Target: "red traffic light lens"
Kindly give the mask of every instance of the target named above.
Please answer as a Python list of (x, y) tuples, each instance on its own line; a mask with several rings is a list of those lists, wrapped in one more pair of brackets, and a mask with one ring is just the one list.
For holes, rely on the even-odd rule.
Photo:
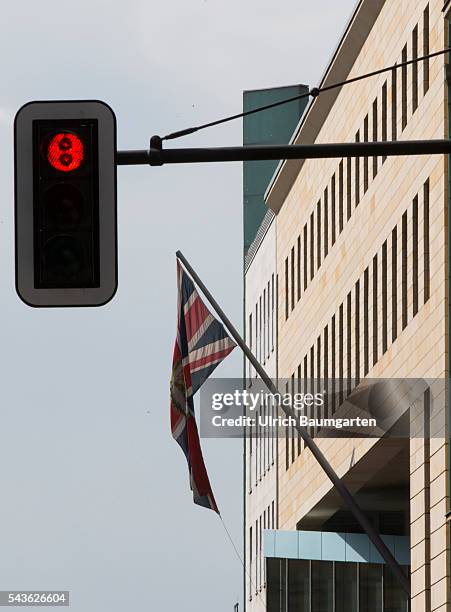
[(47, 153), (47, 159), (52, 166), (56, 169), (64, 172), (68, 172), (78, 169), (84, 158), (84, 146), (82, 141), (76, 134), (68, 132), (62, 132), (53, 136), (48, 144)]

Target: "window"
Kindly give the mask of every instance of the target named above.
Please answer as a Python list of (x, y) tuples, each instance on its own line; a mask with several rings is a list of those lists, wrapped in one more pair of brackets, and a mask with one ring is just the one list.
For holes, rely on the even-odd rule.
[[(355, 206), (357, 207), (360, 201), (360, 157), (356, 157), (355, 160)], [(360, 142), (360, 132), (358, 131), (356, 135), (355, 140), (356, 142)]]
[(292, 247), (291, 252), (291, 310), (293, 310), (295, 306), (295, 254), (294, 247)]
[(259, 536), (258, 527), (258, 520), (257, 518), (255, 525), (255, 589), (256, 589), (255, 593), (257, 594), (258, 582), (258, 534)]
[(261, 590), (262, 578), (262, 527), (262, 518), (260, 515), (259, 520), (259, 586)]
[(317, 269), (319, 269), (321, 265), (321, 201), (318, 201), (317, 206)]
[(333, 315), (331, 323), (331, 399), (332, 415), (335, 411), (336, 401), (335, 392), (336, 394), (336, 334), (335, 315)]
[(358, 279), (355, 285), (355, 385), (358, 385), (360, 382), (360, 283)]
[(328, 255), (329, 240), (329, 222), (328, 199), (328, 191), (327, 186), (324, 192), (324, 219), (323, 223), (324, 227), (324, 258)]
[[(429, 24), (429, 6), (428, 4), (424, 11), (423, 18), (423, 56), (429, 55), (430, 51), (429, 34), (430, 25)], [(425, 95), (429, 88), (429, 59), (423, 61), (423, 94)]]
[(336, 239), (336, 178), (334, 173), (332, 178), (331, 189), (331, 226), (332, 234), (331, 238), (332, 242), (332, 247), (335, 243)]
[(373, 302), (373, 366), (377, 363), (378, 357), (378, 294), (378, 270), (377, 253), (373, 259), (373, 268), (372, 272), (373, 276), (373, 285), (372, 289), (373, 293), (372, 297), (373, 299), (372, 304)]
[(383, 565), (381, 564), (363, 563), (359, 565), (359, 607), (366, 612), (382, 612), (382, 600), (383, 588), (382, 575)]
[[(387, 82), (385, 82), (382, 89), (382, 141), (385, 142), (388, 140), (387, 123), (388, 104), (387, 95)], [(382, 163), (384, 163), (386, 159), (386, 156), (383, 156)]]
[[(290, 451), (289, 446), (289, 429), (288, 425), (285, 425), (285, 462), (286, 470), (288, 470), (290, 464), (289, 459), (289, 455)], [(288, 384), (287, 387), (286, 392), (288, 389)]]
[(388, 314), (387, 310), (388, 306), (387, 275), (387, 241), (385, 241), (382, 247), (382, 316), (382, 351), (383, 355), (387, 350), (388, 346)]
[(366, 376), (369, 371), (369, 270), (367, 266), (364, 273), (364, 336), (364, 375)]
[(328, 330), (328, 326), (326, 325), (323, 332), (324, 336), (324, 349), (323, 372), (323, 387), (327, 384), (327, 390), (326, 395), (324, 399), (324, 416), (327, 418), (329, 415), (329, 398), (330, 394), (329, 373), (329, 345)]
[(263, 362), (265, 365), (266, 359), (266, 289), (265, 287), (263, 294), (263, 332), (262, 337), (263, 352), (262, 354), (263, 358)]
[[(364, 192), (365, 194), (368, 189), (368, 164), (369, 160), (367, 156), (365, 156), (364, 159)], [(367, 115), (364, 120), (364, 142), (368, 142), (369, 140), (369, 120), (368, 115)]]
[(358, 564), (350, 562), (335, 562), (335, 612), (358, 612)]
[(392, 141), (397, 141), (397, 69), (393, 67), (392, 74), (392, 93), (391, 108), (392, 130)]
[[(322, 353), (321, 340), (321, 335), (317, 339), (317, 352), (316, 359), (317, 357), (316, 372), (316, 392), (321, 390), (320, 384), (320, 380), (322, 375), (321, 368), (321, 357)], [(314, 411), (313, 417), (317, 419), (320, 415), (316, 413), (318, 412), (315, 406), (313, 409)], [(319, 427), (318, 430), (319, 432)]]
[(311, 561), (311, 596), (312, 612), (332, 612), (333, 610), (334, 589), (333, 562), (324, 561)]
[[(409, 607), (404, 594), (399, 585), (393, 573), (388, 566), (383, 566), (383, 580), (384, 602), (384, 610), (394, 610), (402, 612), (408, 612)], [(430, 599), (430, 591), (426, 585), (424, 601), (424, 612), (430, 612), (431, 608), (430, 602), (427, 601)], [(427, 565), (425, 568), (425, 573), (427, 576)], [(425, 580), (427, 585), (427, 577)]]
[[(314, 356), (315, 349), (313, 344), (310, 350), (310, 392), (313, 396), (315, 392), (315, 385), (314, 381), (315, 375), (315, 354)], [(313, 439), (315, 433), (315, 429), (313, 426), (310, 430), (310, 434)], [(314, 416), (312, 407), (310, 407), (309, 412), (310, 416)]]
[(407, 212), (405, 212), (402, 217), (402, 233), (401, 237), (402, 243), (402, 261), (401, 259), (402, 267), (402, 329), (406, 328), (408, 320), (407, 301), (407, 232)]
[[(252, 318), (252, 313), (250, 313), (249, 318), (249, 340), (248, 338), (250, 351), (253, 352), (253, 337), (252, 333), (253, 327), (252, 328), (253, 323)], [(249, 377), (251, 383), (252, 373), (252, 367), (250, 361), (249, 364)]]
[(288, 592), (287, 596), (288, 602), (287, 610), (292, 611), (310, 610), (310, 566), (309, 561), (305, 560), (291, 559), (287, 559), (288, 581)]
[(289, 267), (288, 256), (285, 260), (285, 319), (288, 319), (289, 313), (289, 289), (288, 285), (289, 279)]
[(347, 157), (347, 220), (349, 220), (351, 216), (352, 210), (352, 159)]
[(275, 331), (274, 327), (275, 313), (275, 298), (274, 273), (272, 274), (271, 283), (271, 346), (272, 352), (274, 349)]
[[(418, 62), (416, 62), (411, 65), (412, 67), (412, 111), (414, 114), (418, 106)], [(415, 27), (412, 33), (412, 60), (418, 59), (418, 26)]]
[[(252, 529), (252, 525), (249, 529), (249, 553), (250, 565), (252, 565), (253, 555), (253, 548)], [(252, 581), (249, 576), (249, 600), (253, 599), (252, 598)]]
[(351, 394), (351, 383), (352, 373), (351, 369), (352, 365), (352, 326), (351, 328), (352, 312), (351, 308), (352, 298), (350, 291), (347, 296), (347, 395)]
[(283, 570), (286, 566), (286, 561), (276, 558), (269, 558), (266, 560), (267, 568), (267, 579), (268, 583), (267, 592), (267, 612), (279, 612), (286, 609), (286, 605), (285, 599), (286, 595), (285, 576), (282, 577)]
[(416, 196), (413, 201), (412, 210), (412, 255), (413, 259), (412, 266), (412, 275), (413, 297), (413, 316), (417, 315), (418, 309), (418, 239), (418, 196)]
[(429, 179), (425, 182), (423, 191), (424, 201), (424, 206), (423, 213), (424, 217), (423, 224), (423, 229), (424, 235), (423, 239), (424, 245), (423, 244), (424, 252), (424, 303), (428, 302), (430, 295), (430, 238), (429, 217), (430, 195), (430, 185)]
[[(298, 379), (297, 377), (298, 383), (297, 381), (298, 387), (298, 392), (300, 393), (303, 391), (302, 386), (302, 368), (301, 364), (299, 364), (297, 374)], [(302, 439), (298, 431), (298, 456), (300, 455), (302, 448)]]
[(262, 298), (260, 295), (259, 300), (259, 324), (258, 345), (258, 349), (259, 361), (262, 361)]
[[(373, 118), (372, 116), (373, 121), (372, 130), (373, 142), (378, 142), (378, 103), (376, 98), (373, 103)], [(373, 180), (376, 176), (378, 171), (378, 160), (377, 156), (373, 156)]]
[(342, 159), (339, 166), (339, 233), (343, 232), (344, 218), (343, 214), (344, 198), (344, 163)]
[(300, 234), (297, 239), (297, 300), (299, 301), (301, 297), (301, 239)]
[(397, 226), (392, 230), (392, 342), (396, 341), (397, 335), (397, 293), (398, 295), (397, 286), (397, 269), (398, 265), (397, 260)]
[(308, 254), (307, 231), (307, 224), (304, 225), (303, 234), (304, 258), (304, 291), (306, 290), (308, 282), (308, 263), (307, 265), (308, 257), (307, 258)]
[[(259, 358), (258, 353), (258, 301), (255, 306), (255, 349), (254, 353), (257, 359)], [(255, 370), (255, 376), (257, 379), (257, 373)]]
[(339, 347), (338, 354), (339, 352), (339, 405), (341, 405), (344, 399), (343, 380), (344, 371), (343, 370), (343, 348), (344, 350), (343, 341), (343, 302), (339, 309), (339, 331), (338, 335)]
[[(402, 66), (401, 71), (401, 108), (402, 126), (402, 130), (404, 130), (407, 124), (407, 66)], [(405, 45), (402, 51), (402, 63), (407, 62), (407, 45)]]
[[(296, 425), (292, 425), (291, 430), (292, 439), (291, 440), (291, 461), (294, 462), (295, 460), (295, 440), (297, 433), (295, 426)], [(295, 392), (295, 377), (294, 372), (291, 377), (291, 396), (293, 399)]]
[(268, 281), (267, 286), (267, 358), (269, 358), (270, 354), (270, 347), (271, 327), (271, 319), (270, 310), (271, 306), (270, 291), (270, 281)]
[(312, 280), (314, 276), (315, 249), (314, 246), (314, 214), (312, 211), (310, 218), (310, 280)]
[[(266, 443), (267, 439), (267, 427), (262, 426), (262, 435), (263, 441), (262, 445), (263, 449), (263, 468), (262, 472), (264, 476), (267, 469), (267, 447)], [(262, 401), (261, 410), (263, 422), (264, 424), (266, 419), (267, 411), (267, 406), (264, 398)]]

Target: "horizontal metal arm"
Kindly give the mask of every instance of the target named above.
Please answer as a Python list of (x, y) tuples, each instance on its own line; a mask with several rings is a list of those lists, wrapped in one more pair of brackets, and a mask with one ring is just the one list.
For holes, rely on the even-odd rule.
[(297, 145), (258, 145), (237, 147), (165, 149), (161, 147), (161, 138), (158, 142), (154, 136), (149, 150), (117, 151), (116, 165), (137, 165), (148, 164), (153, 166), (170, 164), (219, 162), (297, 159), (386, 156), (402, 156), (444, 154), (451, 153), (451, 140), (423, 140), (383, 142), (336, 143)]

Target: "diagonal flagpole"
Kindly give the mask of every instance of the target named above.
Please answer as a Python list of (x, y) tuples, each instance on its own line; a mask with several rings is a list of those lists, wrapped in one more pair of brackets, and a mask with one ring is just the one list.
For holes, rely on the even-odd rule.
[[(367, 535), (386, 563), (390, 567), (402, 589), (410, 598), (410, 580), (402, 568), (398, 563), (376, 530), (367, 518), (346, 486), (334, 470), (320, 449), (310, 436), (305, 428), (301, 427), (293, 410), (289, 407), (279, 405), (285, 415), (294, 419), (297, 431), (340, 495), (346, 505), (363, 530)], [(177, 251), (176, 256), (183, 265), (210, 303), (234, 340), (241, 349), (271, 393), (277, 397), (279, 391), (272, 380), (255, 357), (238, 332), (181, 252)]]

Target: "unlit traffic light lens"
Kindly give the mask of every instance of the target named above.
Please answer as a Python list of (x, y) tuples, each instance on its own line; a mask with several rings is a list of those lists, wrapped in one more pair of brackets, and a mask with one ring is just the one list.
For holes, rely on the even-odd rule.
[(47, 148), (47, 159), (53, 168), (63, 172), (69, 172), (78, 169), (83, 161), (84, 157), (84, 146), (82, 141), (75, 133), (65, 132), (60, 132), (52, 137)]
[(69, 281), (85, 269), (85, 256), (82, 243), (77, 239), (71, 236), (61, 235), (48, 240), (44, 247), (43, 254), (44, 263), (46, 267), (56, 278), (60, 278), (65, 281)]
[(43, 210), (46, 226), (55, 228), (60, 227), (68, 228), (76, 226), (83, 220), (85, 206), (83, 196), (78, 188), (70, 184), (58, 183), (45, 191), (43, 195)]

